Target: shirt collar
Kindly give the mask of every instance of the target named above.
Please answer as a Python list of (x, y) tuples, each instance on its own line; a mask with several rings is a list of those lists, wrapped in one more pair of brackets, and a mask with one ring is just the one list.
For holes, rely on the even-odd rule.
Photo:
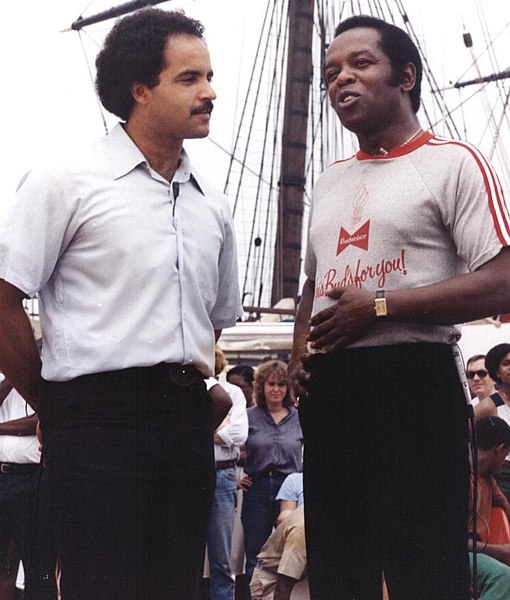
[[(118, 123), (107, 136), (110, 150), (110, 157), (112, 168), (113, 178), (118, 179), (126, 175), (140, 165), (147, 169), (151, 168), (150, 167), (145, 157), (133, 141), (125, 131), (121, 123)], [(204, 186), (200, 181), (200, 177), (192, 167), (189, 157), (184, 148), (181, 153), (181, 161), (173, 179), (174, 182), (184, 183), (190, 180), (194, 183), (198, 190), (204, 195)]]
[(385, 160), (389, 158), (396, 158), (410, 153), (428, 142), (434, 135), (425, 130), (420, 136), (410, 143), (404, 144), (396, 148), (391, 150), (385, 154), (373, 155), (369, 155), (360, 149), (356, 155), (357, 159), (361, 161), (366, 160)]

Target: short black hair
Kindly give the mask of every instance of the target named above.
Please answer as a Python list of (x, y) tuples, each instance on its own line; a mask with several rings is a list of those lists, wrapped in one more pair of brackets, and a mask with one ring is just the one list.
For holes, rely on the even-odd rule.
[(490, 377), (495, 381), (501, 384), (501, 381), (497, 374), (500, 364), (506, 355), (510, 353), (510, 344), (506, 343), (502, 343), (497, 345), (490, 349), (485, 358), (485, 364), (486, 368), (489, 373)]
[(405, 31), (396, 26), (378, 18), (367, 15), (357, 15), (340, 22), (335, 29), (335, 37), (348, 30), (360, 27), (372, 28), (379, 31), (381, 39), (380, 46), (391, 62), (393, 77), (391, 84), (396, 86), (403, 82), (404, 66), (411, 62), (416, 68), (416, 79), (414, 87), (409, 93), (414, 113), (418, 112), (421, 101), (421, 85), (423, 73), (423, 66), (419, 51), (416, 45)]
[(235, 366), (228, 370), (226, 376), (228, 382), (231, 376), (236, 375), (243, 378), (248, 384), (253, 384), (255, 371), (253, 367), (247, 364), (242, 363)]
[(510, 426), (502, 419), (493, 415), (492, 417), (485, 417), (476, 422), (477, 446), (483, 450), (489, 450), (502, 444), (505, 446), (510, 446)]
[(166, 11), (154, 8), (143, 8), (118, 20), (106, 37), (103, 46), (96, 59), (96, 89), (103, 106), (124, 121), (128, 120), (134, 105), (131, 89), (133, 83), (138, 82), (152, 88), (158, 85), (160, 72), (165, 68), (165, 48), (170, 36), (182, 34), (193, 35), (203, 40), (204, 26), (198, 21), (190, 18), (180, 11)]

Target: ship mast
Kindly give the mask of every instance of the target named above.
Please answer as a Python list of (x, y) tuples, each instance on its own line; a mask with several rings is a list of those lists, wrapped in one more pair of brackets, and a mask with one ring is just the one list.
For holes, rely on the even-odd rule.
[(314, 15), (314, 0), (288, 1), (289, 36), (287, 54), (287, 71), (280, 175), (276, 242), (272, 294), (272, 303), (273, 307), (281, 298), (297, 298), (299, 291), (299, 279), (301, 268), (301, 244), (303, 225), (303, 203), (305, 187), (305, 178), (310, 90), (312, 78), (312, 46)]

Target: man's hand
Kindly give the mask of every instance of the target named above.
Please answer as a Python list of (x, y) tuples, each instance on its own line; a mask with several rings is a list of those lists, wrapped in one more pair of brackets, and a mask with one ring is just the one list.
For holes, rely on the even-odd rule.
[(296, 407), (299, 406), (299, 398), (308, 395), (307, 384), (310, 378), (310, 374), (305, 368), (307, 356), (306, 356), (301, 360), (290, 362), (288, 374), (288, 383), (289, 395), (292, 402)]
[(329, 352), (345, 347), (362, 336), (365, 331), (375, 324), (377, 318), (374, 309), (374, 293), (353, 286), (336, 288), (327, 294), (331, 299), (338, 300), (335, 304), (317, 313), (310, 321), (312, 328), (308, 338), (313, 349)]
[(253, 484), (253, 480), (247, 475), (246, 475), (241, 479), (237, 480), (236, 485), (237, 483), (237, 489), (240, 489), (244, 492), (248, 491), (248, 490)]

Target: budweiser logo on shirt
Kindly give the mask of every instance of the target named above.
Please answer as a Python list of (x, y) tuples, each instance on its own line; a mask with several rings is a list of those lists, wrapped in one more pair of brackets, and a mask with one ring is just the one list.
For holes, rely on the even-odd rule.
[(337, 256), (349, 246), (351, 245), (364, 250), (368, 250), (369, 239), (370, 219), (365, 224), (360, 227), (357, 231), (351, 234), (341, 226), (339, 235), (336, 254)]

